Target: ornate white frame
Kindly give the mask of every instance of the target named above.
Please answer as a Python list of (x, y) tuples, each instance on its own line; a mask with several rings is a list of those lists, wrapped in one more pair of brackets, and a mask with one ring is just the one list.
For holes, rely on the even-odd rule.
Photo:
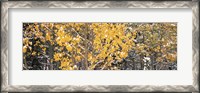
[[(80, 1), (41, 1), (43, 2), (35, 1), (4, 1), (3, 3), (2, 1), (1, 14), (1, 75), (2, 79), (1, 84), (1, 92), (74, 92), (78, 91), (93, 92), (91, 91), (100, 92), (153, 92), (159, 92), (157, 91), (164, 92), (199, 92), (199, 41), (198, 43), (199, 35), (199, 12), (198, 1), (175, 1), (171, 2), (167, 1), (156, 2), (150, 1)], [(8, 77), (9, 79), (8, 72), (8, 28), (8, 14), (9, 16), (8, 9), (11, 8), (39, 8), (37, 7), (44, 8), (191, 8), (192, 10), (193, 30), (192, 28), (193, 38), (192, 36), (193, 42), (193, 65), (192, 69), (193, 79), (193, 85), (156, 85), (158, 86), (152, 85), (121, 85), (123, 86), (115, 85), (86, 85), (82, 86), (66, 85), (62, 86), (48, 85), (23, 85), (17, 86), (9, 85), (8, 82)]]

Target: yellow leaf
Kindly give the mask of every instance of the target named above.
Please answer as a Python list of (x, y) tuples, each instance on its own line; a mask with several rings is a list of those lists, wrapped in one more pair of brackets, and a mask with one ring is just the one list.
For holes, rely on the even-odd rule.
[(55, 61), (59, 61), (61, 56), (63, 55), (59, 53), (55, 53), (54, 55), (54, 59)]
[(121, 58), (123, 58), (127, 57), (128, 54), (124, 52), (121, 52), (120, 55)]
[(27, 50), (27, 47), (25, 45), (23, 48), (23, 52), (24, 54)]
[(32, 45), (32, 42), (29, 42), (30, 45)]
[(48, 32), (46, 35), (46, 40), (49, 40), (50, 42), (51, 38), (49, 33)]
[(125, 36), (130, 37), (133, 35), (130, 33), (129, 33)]
[(44, 51), (46, 51), (46, 48), (41, 49)]
[(34, 52), (33, 50), (32, 55), (35, 56), (36, 54), (35, 50)]
[(79, 56), (77, 56), (75, 57), (76, 61), (81, 61), (81, 57)]
[(70, 53), (72, 50), (72, 46), (68, 44), (67, 43), (66, 48)]

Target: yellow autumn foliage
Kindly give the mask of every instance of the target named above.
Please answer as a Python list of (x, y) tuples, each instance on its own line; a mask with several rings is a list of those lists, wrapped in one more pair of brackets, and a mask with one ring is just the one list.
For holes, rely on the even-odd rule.
[[(84, 68), (80, 69), (95, 69), (97, 65), (103, 69), (110, 69), (112, 63), (117, 61), (118, 62), (123, 62), (123, 59), (128, 59), (130, 51), (134, 51), (135, 54), (141, 57), (141, 63), (142, 61), (142, 57), (149, 57), (156, 56), (155, 61), (160, 62), (166, 61), (169, 62), (176, 62), (177, 58), (176, 48), (177, 44), (177, 26), (172, 23), (135, 23), (136, 25), (129, 23), (32, 23), (27, 26), (24, 30), (23, 35), (23, 45), (22, 50), (25, 56), (49, 55), (52, 63), (56, 62), (59, 63), (60, 61), (60, 69), (67, 70), (75, 69), (79, 69), (77, 64), (80, 62), (84, 62)], [(135, 60), (134, 58), (130, 60)]]

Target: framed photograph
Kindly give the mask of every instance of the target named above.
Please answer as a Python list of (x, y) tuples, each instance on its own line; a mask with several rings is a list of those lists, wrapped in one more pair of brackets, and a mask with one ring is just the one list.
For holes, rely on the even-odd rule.
[(173, 92), (199, 92), (199, 41), (199, 10), (198, 1), (163, 1), (159, 2), (147, 1), (41, 1), (3, 1), (1, 5), (1, 75), (2, 79), (1, 86), (1, 92), (75, 92), (79, 91), (88, 92)]

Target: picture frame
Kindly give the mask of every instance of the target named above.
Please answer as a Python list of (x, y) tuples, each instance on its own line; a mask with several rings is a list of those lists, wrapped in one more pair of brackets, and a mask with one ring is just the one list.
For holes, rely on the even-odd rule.
[[(159, 92), (199, 92), (199, 41), (198, 43), (199, 35), (199, 10), (198, 1), (163, 1), (159, 2), (151, 1), (80, 1), (41, 1), (43, 2), (37, 1), (2, 1), (1, 10), (1, 65), (1, 92), (77, 92), (81, 91), (86, 92)], [(9, 85), (8, 81), (10, 77), (8, 73), (9, 67), (8, 65), (9, 57), (8, 58), (9, 52), (8, 48), (9, 46), (9, 39), (8, 35), (9, 29), (9, 17), (8, 19), (9, 14), (8, 10), (11, 8), (191, 8), (192, 10), (192, 53), (193, 51), (192, 58), (192, 70), (193, 84), (191, 85)]]

